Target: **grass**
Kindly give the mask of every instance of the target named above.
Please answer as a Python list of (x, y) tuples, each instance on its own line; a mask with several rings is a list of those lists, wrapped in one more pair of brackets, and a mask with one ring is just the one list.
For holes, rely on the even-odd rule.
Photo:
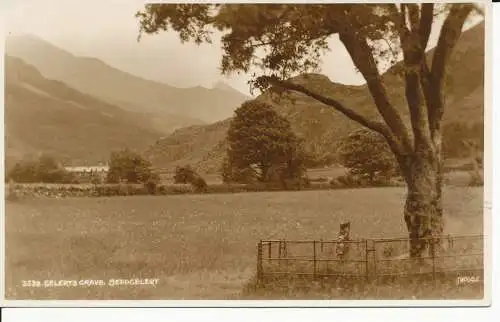
[[(6, 299), (224, 299), (293, 296), (289, 294), (252, 294), (242, 292), (255, 273), (256, 261), (256, 243), (261, 239), (333, 239), (337, 233), (339, 221), (345, 218), (350, 220), (353, 237), (380, 238), (406, 235), (402, 214), (405, 193), (403, 188), (372, 188), (350, 190), (281, 192), (199, 195), (114, 197), (101, 198), (33, 199), (6, 203)], [(482, 233), (482, 188), (446, 187), (445, 192), (446, 233), (459, 234)], [(22, 280), (64, 280), (130, 278), (160, 278), (158, 286), (84, 287), (66, 287), (42, 288), (22, 287)], [(391, 292), (376, 288), (371, 292), (380, 292), (391, 298)]]

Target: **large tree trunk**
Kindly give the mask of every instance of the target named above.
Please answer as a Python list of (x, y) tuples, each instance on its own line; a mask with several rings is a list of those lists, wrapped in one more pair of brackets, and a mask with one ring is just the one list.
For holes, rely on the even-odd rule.
[(435, 151), (430, 151), (415, 154), (406, 160), (403, 172), (407, 183), (408, 192), (404, 212), (404, 217), (408, 230), (410, 242), (410, 257), (415, 258), (421, 257), (431, 244), (435, 244), (439, 239), (443, 232), (444, 225), (442, 203), (442, 172), (441, 157), (435, 155)]

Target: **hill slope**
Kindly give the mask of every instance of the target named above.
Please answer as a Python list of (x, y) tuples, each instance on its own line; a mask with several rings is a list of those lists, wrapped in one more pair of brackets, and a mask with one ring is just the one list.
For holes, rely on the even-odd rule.
[[(483, 123), (484, 97), (484, 24), (482, 23), (463, 33), (449, 64), (447, 77), (445, 122), (457, 121), (475, 123)], [(277, 111), (289, 119), (295, 132), (306, 140), (306, 150), (320, 159), (335, 154), (337, 141), (359, 126), (359, 125), (333, 109), (299, 93), (291, 93), (291, 99), (283, 99), (277, 104), (267, 92), (256, 98), (273, 104)], [(161, 140), (147, 150), (146, 154), (155, 165), (169, 169), (176, 165), (189, 163), (202, 172), (209, 173), (217, 170), (223, 157), (226, 133), (231, 121), (227, 120), (211, 125), (182, 129)], [(325, 76), (314, 74), (298, 76), (294, 80), (316, 91), (335, 98), (351, 108), (371, 118), (379, 118), (374, 103), (366, 85), (360, 86), (349, 86), (333, 83)], [(394, 66), (382, 76), (392, 103), (400, 110), (404, 118), (408, 121), (408, 113), (404, 93), (404, 85)]]
[(102, 99), (134, 112), (148, 113), (151, 118), (155, 120), (155, 127), (166, 133), (183, 126), (215, 122), (231, 116), (233, 111), (244, 101), (249, 97), (229, 87), (209, 89), (201, 87), (185, 88), (178, 88), (141, 78), (114, 68), (95, 58), (78, 57), (41, 39), (31, 35), (11, 36), (7, 38), (6, 47), (6, 53), (12, 56), (18, 57), (35, 66), (46, 78), (59, 80), (80, 91)]
[(5, 151), (6, 159), (10, 161), (21, 158), (27, 154), (36, 154), (40, 152), (45, 152), (53, 154), (68, 162), (77, 164), (86, 162), (91, 163), (108, 160), (111, 150), (126, 147), (142, 150), (161, 136), (160, 132), (150, 129), (150, 124), (139, 115), (125, 111), (120, 108), (73, 89), (61, 82), (44, 78), (36, 68), (15, 57), (5, 56), (5, 139), (6, 147)]

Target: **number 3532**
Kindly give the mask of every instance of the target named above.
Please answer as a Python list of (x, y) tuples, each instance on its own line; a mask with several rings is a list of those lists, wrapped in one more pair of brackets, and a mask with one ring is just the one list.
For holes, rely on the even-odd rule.
[(22, 283), (22, 287), (41, 287), (42, 285), (42, 283), (40, 281), (36, 280), (23, 280)]

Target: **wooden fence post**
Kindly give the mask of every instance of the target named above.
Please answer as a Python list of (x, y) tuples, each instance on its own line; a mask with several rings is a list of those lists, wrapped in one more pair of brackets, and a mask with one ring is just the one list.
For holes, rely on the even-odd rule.
[(365, 271), (366, 276), (366, 280), (368, 283), (369, 279), (369, 255), (368, 244), (368, 240), (365, 240), (365, 258), (366, 264), (365, 262), (365, 267), (366, 273)]
[(262, 283), (263, 272), (262, 257), (262, 248), (263, 244), (262, 240), (260, 240), (257, 247), (257, 283), (260, 284)]
[(282, 255), (281, 257), (282, 253), (282, 243), (281, 238), (278, 243), (278, 249), (279, 247), (278, 254), (278, 258), (280, 258), (281, 260)]
[(316, 240), (314, 240), (313, 243), (313, 274), (313, 278), (316, 278), (317, 270), (317, 262), (316, 245)]
[(376, 242), (373, 240), (365, 240), (366, 254), (366, 273), (367, 281), (370, 281), (377, 278), (377, 261), (376, 246)]
[(432, 271), (433, 281), (436, 282), (436, 275), (435, 252), (435, 242), (433, 237), (431, 240), (431, 247), (432, 265)]

